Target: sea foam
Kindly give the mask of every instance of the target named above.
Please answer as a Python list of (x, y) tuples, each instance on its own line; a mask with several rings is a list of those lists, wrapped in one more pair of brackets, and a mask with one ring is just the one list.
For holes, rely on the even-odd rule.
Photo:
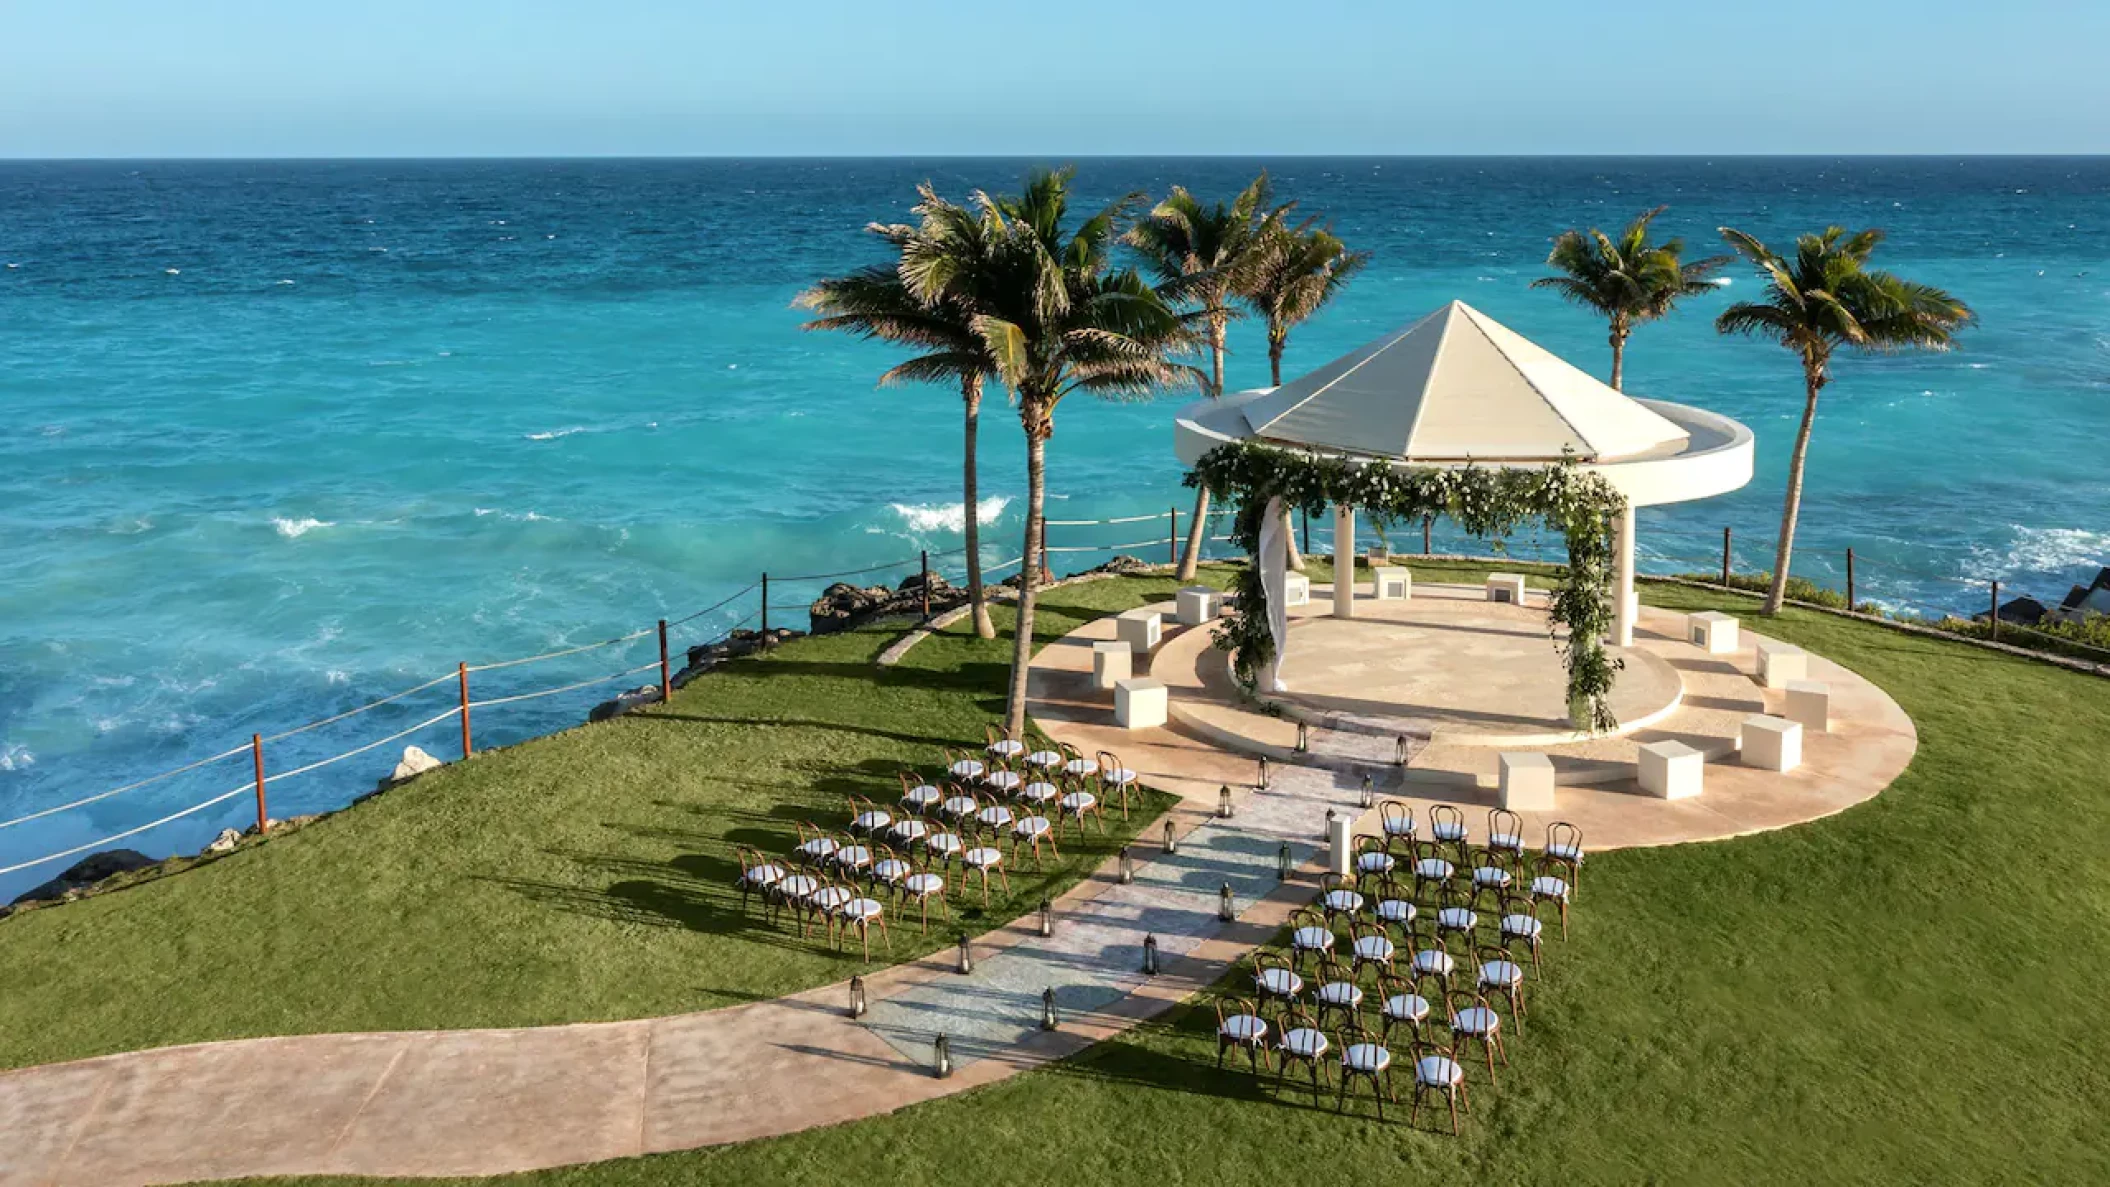
[[(956, 502), (945, 504), (892, 504), (892, 510), (902, 518), (906, 527), (913, 532), (964, 532), (965, 526), (964, 504)], [(1010, 501), (1007, 496), (991, 496), (977, 501), (976, 521), (982, 525), (999, 519)]]
[(309, 517), (298, 518), (274, 517), (271, 522), (275, 530), (281, 537), (289, 539), (297, 538), (315, 529), (335, 526), (333, 522)]

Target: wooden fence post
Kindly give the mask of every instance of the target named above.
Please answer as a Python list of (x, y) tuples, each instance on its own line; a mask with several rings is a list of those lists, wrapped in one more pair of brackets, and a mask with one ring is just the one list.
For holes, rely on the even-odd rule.
[(668, 625), (666, 620), (662, 618), (658, 622), (659, 659), (662, 682), (662, 705), (671, 701), (671, 670), (669, 660), (668, 635)]
[(1173, 505), (1170, 509), (1170, 527), (1168, 531), (1168, 562), (1176, 566), (1178, 562), (1178, 507)]
[(256, 828), (260, 836), (266, 831), (267, 814), (264, 756), (260, 735), (252, 734), (252, 743), (256, 808)]
[(922, 617), (926, 622), (931, 618), (930, 594), (930, 571), (928, 563), (928, 553), (925, 549), (920, 551), (921, 593), (921, 603)]
[(469, 673), (465, 662), (458, 664), (459, 695), (461, 727), (461, 747), (463, 760), (469, 758), (473, 752), (471, 728), (469, 683)]
[(1432, 516), (1425, 515), (1423, 528), (1424, 546), (1423, 552), (1425, 556), (1432, 555)]
[(1997, 641), (1999, 636), (2000, 583), (1997, 579), (1991, 582), (1991, 604), (1989, 618), (1991, 640)]
[(768, 618), (769, 608), (769, 580), (767, 572), (762, 572), (760, 581), (761, 597), (760, 620), (760, 630), (763, 635), (767, 635), (769, 628)]
[(1043, 512), (1038, 532), (1038, 546), (1040, 566), (1040, 582), (1046, 583), (1052, 580), (1047, 541), (1047, 523)]
[(1723, 544), (1721, 578), (1721, 584), (1726, 587), (1730, 584), (1731, 572), (1731, 546), (1732, 536), (1730, 527), (1725, 526), (1723, 530)]
[(1855, 587), (1855, 556), (1853, 548), (1849, 547), (1846, 551), (1846, 584), (1847, 608), (1850, 613), (1856, 608)]

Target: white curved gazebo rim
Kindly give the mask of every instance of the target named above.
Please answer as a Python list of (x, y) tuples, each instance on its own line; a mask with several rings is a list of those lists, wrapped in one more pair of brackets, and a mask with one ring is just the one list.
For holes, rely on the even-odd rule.
[[(1601, 474), (1627, 497), (1631, 506), (1654, 506), (1707, 498), (1739, 489), (1750, 481), (1754, 472), (1755, 438), (1751, 430), (1738, 421), (1707, 410), (1666, 401), (1636, 400), (1676, 424), (1688, 434), (1674, 451), (1604, 462), (1585, 462), (1583, 468)], [(1175, 450), (1182, 464), (1191, 468), (1202, 456), (1220, 445), (1252, 438), (1242, 407), (1274, 390), (1267, 388), (1234, 393), (1220, 400), (1204, 399), (1183, 407), (1175, 417)], [(1365, 461), (1388, 461), (1396, 464), (1458, 466), (1476, 463), (1420, 461), (1416, 459), (1355, 454), (1340, 454)], [(1542, 465), (1547, 462), (1481, 462), (1485, 465)], [(1280, 444), (1282, 448), (1324, 453), (1301, 445)]]

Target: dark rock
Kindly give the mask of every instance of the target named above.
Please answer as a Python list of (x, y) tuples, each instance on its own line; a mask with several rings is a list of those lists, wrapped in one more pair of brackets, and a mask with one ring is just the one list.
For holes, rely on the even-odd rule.
[(59, 900), (113, 876), (155, 866), (158, 862), (137, 851), (128, 849), (115, 849), (89, 855), (49, 881), (33, 888), (12, 901), (18, 903)]
[(1150, 563), (1131, 555), (1121, 554), (1089, 571), (1095, 573), (1130, 574), (1146, 571), (1152, 567)]
[(661, 698), (661, 688), (656, 684), (637, 687), (621, 694), (615, 698), (597, 705), (589, 712), (588, 721), (595, 722), (606, 720), (646, 704), (658, 703)]
[[(896, 590), (880, 585), (861, 587), (840, 582), (827, 588), (809, 608), (809, 624), (813, 635), (826, 635), (852, 629), (883, 618), (906, 616), (921, 617), (926, 605), (923, 573), (919, 572), (904, 579)], [(934, 615), (968, 601), (967, 592), (954, 586), (941, 575), (932, 573), (929, 580), (928, 609)]]

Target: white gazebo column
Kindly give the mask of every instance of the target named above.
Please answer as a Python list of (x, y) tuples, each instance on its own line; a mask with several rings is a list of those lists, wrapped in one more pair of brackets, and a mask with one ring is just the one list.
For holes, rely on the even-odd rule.
[(1334, 554), (1333, 617), (1347, 619), (1354, 617), (1355, 564), (1355, 509), (1349, 505), (1337, 505), (1335, 509)]
[(1635, 626), (1635, 511), (1630, 501), (1620, 514), (1615, 527), (1615, 579), (1614, 583), (1615, 611), (1613, 645), (1621, 647), (1633, 646)]

